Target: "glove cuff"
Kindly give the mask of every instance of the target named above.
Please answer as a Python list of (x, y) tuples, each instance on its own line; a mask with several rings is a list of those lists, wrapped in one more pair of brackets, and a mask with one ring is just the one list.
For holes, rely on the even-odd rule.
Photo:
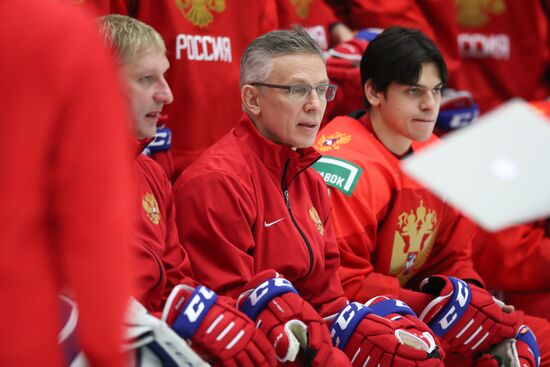
[(405, 302), (383, 296), (378, 296), (371, 299), (364, 304), (369, 307), (370, 307), (373, 313), (379, 316), (384, 317), (390, 314), (398, 314), (403, 316), (407, 315), (411, 315), (417, 318), (416, 314)]
[(439, 292), (445, 292), (434, 299), (422, 312), (420, 316), (421, 320), (427, 323), (430, 328), (437, 336), (442, 337), (460, 320), (470, 305), (472, 295), (471, 290), (467, 283), (457, 278), (442, 276), (432, 276), (421, 283), (420, 290), (427, 293), (436, 294)]
[[(177, 285), (172, 291), (166, 303), (162, 317), (181, 338), (191, 339), (207, 314), (217, 301), (217, 297), (216, 293), (204, 286), (199, 286), (195, 288), (189, 297), (186, 297), (189, 291), (189, 287), (184, 285)], [(171, 315), (175, 315), (174, 320), (169, 320)]]
[(533, 354), (534, 360), (535, 358), (536, 367), (539, 367), (541, 359), (540, 348), (539, 350), (538, 344), (536, 338), (534, 334), (528, 326), (522, 324), (518, 330), (515, 339), (524, 343), (529, 347), (529, 349)]
[(369, 314), (374, 313), (369, 307), (357, 302), (351, 302), (338, 313), (335, 320), (330, 328), (330, 333), (333, 344), (335, 346), (342, 350), (344, 350), (351, 336), (354, 332), (361, 320)]
[(264, 310), (269, 302), (274, 298), (286, 293), (292, 292), (299, 295), (298, 291), (292, 286), (291, 282), (284, 278), (272, 278), (265, 281), (253, 289), (246, 292), (239, 296), (238, 305), (239, 310), (244, 313), (254, 321), (263, 309)]

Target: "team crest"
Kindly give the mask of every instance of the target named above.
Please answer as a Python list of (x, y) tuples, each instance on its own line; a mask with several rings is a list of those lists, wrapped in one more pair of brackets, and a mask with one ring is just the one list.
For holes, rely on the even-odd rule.
[(325, 153), (332, 150), (336, 150), (340, 149), (341, 145), (348, 144), (351, 140), (351, 135), (347, 134), (338, 131), (335, 133), (327, 136), (323, 134), (318, 140), (316, 146), (315, 144), (315, 149), (321, 153)]
[(467, 27), (477, 27), (485, 25), (488, 21), (490, 15), (500, 15), (506, 11), (506, 0), (455, 0), (457, 12), (457, 20), (460, 25)]
[(436, 211), (432, 209), (426, 209), (422, 200), (419, 206), (413, 213), (412, 208), (409, 213), (403, 212), (397, 217), (397, 229), (395, 233), (390, 269), (390, 274), (395, 275), (403, 285), (420, 269), (427, 259), (431, 251), (436, 236), (438, 220)]
[(290, 0), (291, 3), (294, 7), (297, 15), (300, 19), (304, 19), (308, 17), (311, 3), (314, 0)]
[(151, 222), (157, 225), (159, 224), (160, 220), (160, 212), (158, 204), (153, 194), (147, 193), (143, 196), (142, 202), (142, 206)]
[(175, 0), (176, 5), (181, 11), (185, 17), (187, 19), (194, 25), (200, 27), (207, 27), (213, 20), (213, 12), (219, 13), (225, 10), (226, 5), (224, 0)]
[(315, 207), (312, 206), (309, 210), (309, 213), (312, 219), (315, 224), (317, 229), (321, 235), (322, 237), (324, 234), (324, 229), (323, 224), (319, 216), (317, 211), (316, 211)]

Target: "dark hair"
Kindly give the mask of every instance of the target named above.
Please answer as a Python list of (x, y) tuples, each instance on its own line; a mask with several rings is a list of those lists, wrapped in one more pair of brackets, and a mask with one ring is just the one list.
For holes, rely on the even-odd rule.
[[(392, 82), (408, 85), (414, 85), (419, 81), (422, 64), (434, 62), (444, 85), (447, 81), (447, 68), (442, 55), (432, 40), (418, 30), (399, 27), (391, 27), (379, 34), (375, 39), (370, 42), (361, 59), (360, 68), (362, 87), (370, 78), (375, 89), (385, 93)], [(370, 108), (370, 103), (366, 101), (366, 106)]]

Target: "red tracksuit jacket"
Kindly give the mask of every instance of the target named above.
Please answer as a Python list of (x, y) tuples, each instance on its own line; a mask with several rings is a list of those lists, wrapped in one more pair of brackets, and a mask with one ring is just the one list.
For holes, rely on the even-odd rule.
[(234, 297), (238, 296), (245, 284), (257, 273), (266, 269), (275, 269), (292, 282), (303, 298), (310, 302), (322, 315), (332, 314), (340, 310), (346, 303), (338, 274), (339, 257), (332, 224), (326, 186), (321, 177), (309, 166), (320, 157), (312, 148), (295, 150), (287, 146), (276, 144), (261, 136), (249, 118), (244, 115), (238, 126), (208, 150), (180, 176), (174, 187), (179, 230), (181, 242), (188, 252), (195, 277), (218, 293)]

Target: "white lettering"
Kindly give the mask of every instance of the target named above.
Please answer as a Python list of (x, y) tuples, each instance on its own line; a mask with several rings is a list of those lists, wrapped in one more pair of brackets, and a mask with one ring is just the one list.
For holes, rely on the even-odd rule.
[(508, 60), (510, 57), (510, 40), (508, 35), (504, 34), (499, 34), (487, 35), (476, 33), (472, 34), (463, 33), (459, 34), (457, 39), (460, 51), (462, 57), (467, 58), (492, 58), (502, 60)]
[(231, 63), (233, 59), (232, 55), (231, 42), (230, 37), (218, 37), (194, 35), (178, 34), (175, 44), (175, 51), (176, 59), (179, 60), (186, 56), (189, 61), (225, 62)]
[(184, 313), (188, 318), (191, 323), (192, 323), (196, 322), (199, 317), (204, 310), (205, 308), (205, 304), (201, 301), (201, 297), (197, 294), (196, 294), (185, 309)]
[(449, 126), (454, 129), (465, 126), (470, 124), (476, 116), (475, 113), (468, 111), (470, 112), (458, 113), (454, 115), (449, 123)]
[(335, 174), (325, 173), (319, 172), (320, 174), (323, 178), (326, 183), (329, 183), (335, 186), (342, 187), (343, 187), (345, 178), (339, 176)]
[(355, 315), (355, 311), (350, 307), (352, 306), (347, 306), (346, 308), (340, 315), (336, 321), (336, 324), (341, 328), (339, 329), (345, 330)]
[(456, 314), (456, 310), (454, 306), (449, 309), (449, 310), (445, 316), (443, 317), (439, 323), (442, 329), (446, 330), (456, 319), (459, 316)]

